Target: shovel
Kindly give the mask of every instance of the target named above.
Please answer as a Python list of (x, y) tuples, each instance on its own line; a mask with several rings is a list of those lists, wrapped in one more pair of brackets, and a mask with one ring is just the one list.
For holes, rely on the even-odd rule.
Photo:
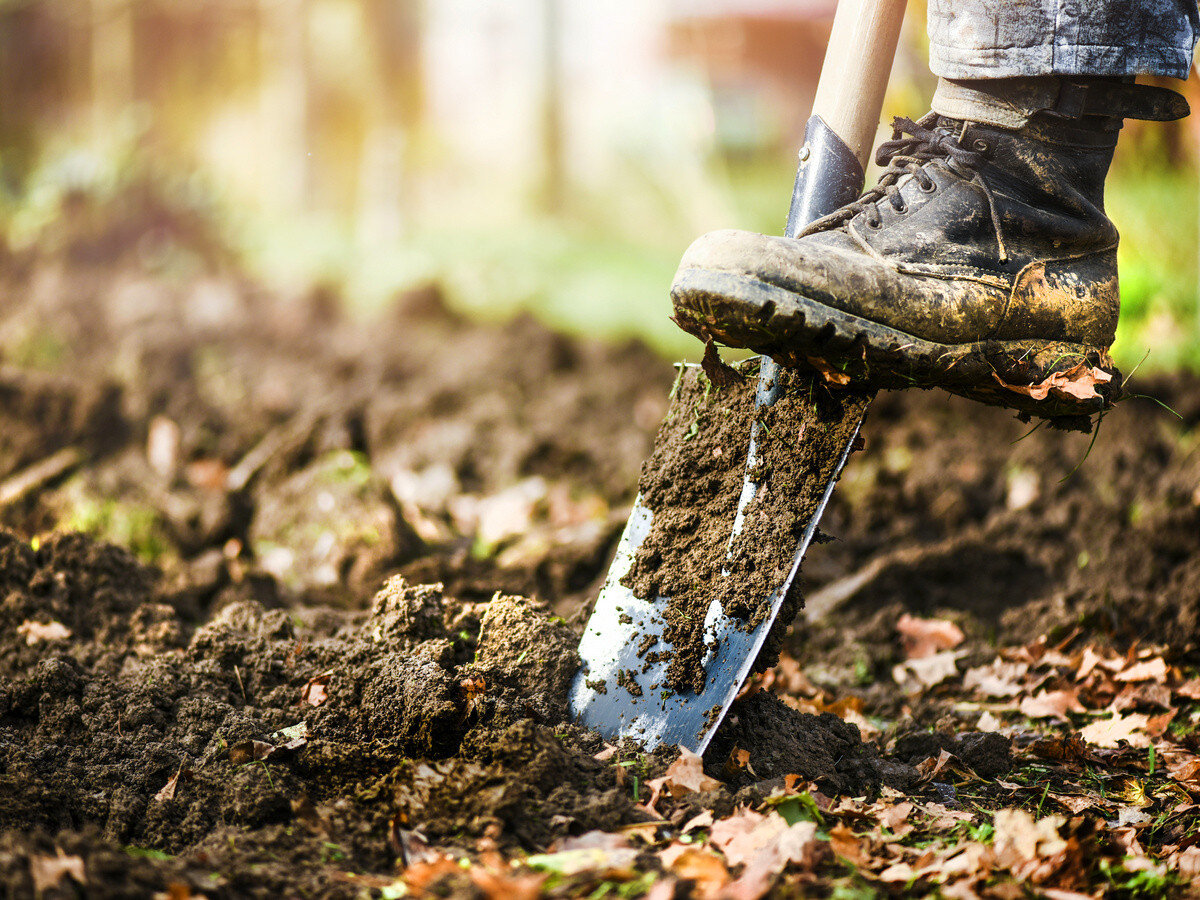
[[(614, 741), (631, 737), (649, 750), (665, 742), (702, 754), (773, 632), (781, 607), (795, 615), (794, 581), (835, 484), (857, 438), (858, 428), (873, 393), (847, 391), (832, 404), (822, 378), (785, 370), (766, 357), (758, 362), (742, 484), (729, 530), (727, 562), (713, 582), (739, 577), (731, 568), (735, 554), (761, 541), (762, 517), (753, 515), (755, 501), (772, 493), (779, 498), (778, 469), (762, 465), (770, 412), (786, 404), (796, 421), (821, 423), (810, 432), (798, 428), (795, 450), (809, 461), (800, 480), (786, 483), (787, 500), (804, 513), (790, 533), (798, 535), (793, 553), (768, 569), (774, 578), (753, 618), (731, 616), (720, 599), (712, 599), (704, 619), (697, 675), (686, 688), (672, 682), (671, 659), (681, 650), (668, 637), (681, 620), (668, 595), (637, 596), (628, 583), (638, 555), (653, 530), (656, 512), (640, 492), (579, 647), (583, 664), (569, 695), (575, 720)], [(856, 199), (861, 192), (905, 7), (905, 0), (839, 0), (811, 116), (807, 124), (785, 233), (793, 237), (808, 223)], [(707, 400), (711, 386), (695, 367), (683, 367), (651, 462), (660, 461), (670, 439), (686, 441), (697, 428), (696, 393)]]

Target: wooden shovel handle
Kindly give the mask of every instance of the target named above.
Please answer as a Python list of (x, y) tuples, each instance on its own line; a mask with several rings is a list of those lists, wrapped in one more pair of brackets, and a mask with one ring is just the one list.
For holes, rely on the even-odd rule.
[(883, 100), (893, 62), (907, 0), (839, 0), (816, 94), (813, 110), (851, 149), (865, 170), (867, 166), (878, 127)]

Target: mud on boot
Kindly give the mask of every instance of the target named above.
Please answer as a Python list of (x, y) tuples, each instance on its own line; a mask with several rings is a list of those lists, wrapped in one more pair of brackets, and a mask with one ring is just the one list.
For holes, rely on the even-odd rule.
[(1123, 379), (1108, 354), (1118, 320), (1117, 231), (1103, 210), (1103, 187), (1123, 117), (1166, 119), (1185, 115), (1187, 105), (1175, 92), (1109, 79), (1073, 81), (1049, 77), (940, 83), (931, 113), (917, 122), (896, 118), (893, 137), (878, 148), (877, 162), (886, 167), (877, 184), (856, 201), (812, 223), (793, 239), (732, 230), (713, 232), (698, 239), (685, 254), (671, 289), (677, 323), (700, 337), (765, 353), (785, 364), (819, 369), (834, 384), (854, 383), (876, 387), (935, 387), (1044, 418), (1085, 420), (1117, 400)]

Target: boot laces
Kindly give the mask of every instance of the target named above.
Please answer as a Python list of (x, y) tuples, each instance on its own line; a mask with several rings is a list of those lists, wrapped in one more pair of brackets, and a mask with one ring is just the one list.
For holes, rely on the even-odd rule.
[(877, 165), (886, 166), (876, 185), (868, 190), (857, 200), (822, 218), (815, 220), (800, 233), (800, 237), (842, 225), (860, 213), (866, 213), (866, 223), (873, 228), (879, 228), (882, 222), (877, 204), (885, 199), (898, 212), (903, 213), (907, 208), (898, 183), (904, 175), (911, 175), (921, 189), (931, 193), (937, 185), (925, 170), (927, 165), (936, 165), (977, 186), (986, 198), (996, 237), (1000, 262), (1006, 262), (1008, 257), (993, 190), (979, 173), (990, 155), (991, 147), (977, 138), (970, 147), (962, 145), (966, 130), (966, 122), (957, 135), (938, 131), (929, 126), (937, 120), (933, 113), (918, 122), (902, 117), (893, 119), (893, 138), (879, 145), (876, 155)]

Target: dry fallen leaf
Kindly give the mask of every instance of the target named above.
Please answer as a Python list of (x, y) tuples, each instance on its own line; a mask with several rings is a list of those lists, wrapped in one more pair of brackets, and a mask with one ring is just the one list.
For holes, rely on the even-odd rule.
[(52, 621), (48, 623), (41, 623), (30, 620), (26, 620), (17, 627), (18, 634), (25, 638), (26, 644), (32, 646), (42, 642), (54, 642), (69, 639), (73, 632), (61, 623), (56, 621)]
[(523, 873), (514, 873), (498, 867), (471, 866), (469, 873), (472, 883), (482, 891), (487, 900), (536, 900), (541, 894), (541, 887), (548, 876), (543, 874)]
[(327, 687), (333, 675), (333, 670), (328, 670), (310, 679), (302, 688), (299, 701), (301, 705), (306, 704), (316, 707), (323, 705), (328, 698)]
[(720, 892), (731, 880), (725, 864), (718, 855), (694, 845), (675, 843), (660, 852), (659, 857), (664, 867), (681, 878), (693, 882), (696, 894), (702, 898), (717, 898)]
[(811, 356), (806, 356), (807, 362), (820, 373), (823, 378), (827, 383), (839, 386), (844, 386), (849, 384), (851, 379), (849, 375), (832, 368), (825, 360)]
[(810, 871), (816, 866), (822, 845), (816, 838), (816, 824), (811, 822), (798, 822), (782, 832), (756, 855), (743, 872), (727, 889), (727, 896), (732, 900), (757, 900), (771, 890), (777, 877), (791, 863)]
[(1029, 812), (1019, 809), (1005, 809), (995, 812), (993, 844), (998, 864), (1011, 870), (1016, 878), (1039, 884), (1047, 880), (1061, 865), (1068, 849), (1068, 845), (1059, 832), (1066, 821), (1060, 816), (1050, 816), (1036, 820)]
[(897, 620), (896, 629), (901, 635), (905, 654), (908, 659), (919, 659), (933, 656), (940, 651), (949, 650), (961, 644), (965, 637), (961, 629), (952, 622), (944, 620), (918, 618), (906, 613)]
[(181, 765), (177, 771), (159, 791), (154, 795), (154, 800), (159, 801), (171, 800), (175, 797), (179, 781), (182, 778), (186, 780), (192, 776), (191, 770), (185, 765)]
[(1010, 662), (998, 659), (989, 665), (970, 669), (964, 674), (963, 685), (965, 690), (974, 690), (987, 697), (999, 698), (1016, 697), (1024, 691), (1023, 681), (1029, 670), (1028, 663)]
[(264, 760), (270, 757), (275, 750), (275, 746), (269, 743), (257, 740), (246, 740), (233, 745), (228, 749), (230, 764), (239, 765)]
[(1120, 682), (1129, 682), (1150, 681), (1161, 682), (1165, 681), (1168, 671), (1165, 661), (1161, 658), (1153, 659), (1134, 664), (1114, 675), (1114, 680)]
[(1176, 694), (1187, 699), (1200, 700), (1200, 678), (1194, 678), (1184, 683), (1175, 689)]
[(668, 768), (665, 774), (660, 778), (648, 781), (647, 785), (651, 791), (651, 796), (645, 805), (648, 810), (653, 811), (657, 800), (664, 790), (671, 796), (677, 797), (692, 793), (713, 790), (720, 787), (720, 782), (704, 774), (702, 758), (686, 748), (680, 747), (680, 755)]
[(1041, 758), (1065, 762), (1085, 762), (1092, 759), (1092, 754), (1088, 747), (1086, 741), (1078, 734), (1073, 733), (1065, 735), (1042, 739), (1033, 742), (1030, 746), (1030, 751), (1035, 755)]
[(1085, 362), (1081, 362), (1069, 370), (1052, 374), (1042, 381), (1033, 385), (1012, 385), (1004, 381), (997, 373), (993, 372), (993, 377), (1002, 387), (1015, 393), (1026, 395), (1035, 400), (1044, 400), (1053, 392), (1056, 396), (1087, 400), (1101, 397), (1095, 385), (1109, 383), (1112, 379), (1112, 375), (1102, 369), (1091, 367)]
[(906, 689), (914, 687), (933, 687), (958, 675), (957, 661), (963, 653), (957, 651), (947, 650), (928, 657), (909, 659), (893, 668), (892, 675), (897, 684)]
[(845, 823), (839, 823), (830, 830), (829, 842), (832, 852), (837, 856), (860, 868), (868, 863), (868, 856), (863, 850), (863, 842)]
[(1089, 743), (1100, 747), (1115, 748), (1122, 740), (1134, 747), (1147, 747), (1150, 743), (1149, 736), (1144, 732), (1149, 720), (1147, 716), (1139, 713), (1131, 713), (1127, 715), (1114, 714), (1111, 718), (1094, 721), (1080, 731), (1081, 736)]
[(1017, 707), (1021, 713), (1031, 719), (1050, 718), (1066, 720), (1068, 712), (1083, 713), (1087, 711), (1079, 700), (1076, 692), (1072, 690), (1060, 690), (1056, 691), (1042, 691), (1032, 697), (1023, 698)]
[(705, 809), (685, 822), (680, 833), (685, 835), (696, 829), (710, 827), (714, 821), (713, 815), (711, 810)]
[(57, 887), (65, 876), (69, 876), (78, 884), (82, 886), (86, 884), (84, 863), (81, 857), (64, 853), (61, 848), (56, 848), (56, 855), (33, 855), (30, 859), (30, 872), (34, 885), (35, 894), (40, 896), (47, 891)]

